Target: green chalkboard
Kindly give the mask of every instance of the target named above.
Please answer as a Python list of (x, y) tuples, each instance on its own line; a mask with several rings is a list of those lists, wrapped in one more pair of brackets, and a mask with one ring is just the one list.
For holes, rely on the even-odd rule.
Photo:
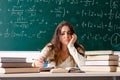
[(60, 22), (64, 20), (69, 22), (73, 24), (78, 36), (78, 39), (79, 43), (83, 44), (86, 50), (120, 50), (120, 0), (0, 0), (0, 50), (6, 50), (25, 51), (29, 50), (31, 51), (40, 49), (40, 50), (51, 40), (54, 33), (54, 31), (56, 27)]

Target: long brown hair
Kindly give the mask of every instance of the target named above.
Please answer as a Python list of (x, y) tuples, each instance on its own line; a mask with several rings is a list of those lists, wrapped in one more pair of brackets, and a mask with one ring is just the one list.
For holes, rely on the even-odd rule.
[[(61, 50), (62, 49), (62, 45), (59, 39), (60, 33), (61, 35), (61, 30), (63, 26), (68, 26), (70, 28), (71, 34), (71, 35), (75, 33), (76, 34), (72, 24), (70, 24), (70, 23), (66, 21), (62, 21), (57, 27), (54, 34), (53, 39), (51, 41), (52, 46), (51, 44), (52, 49), (54, 49), (55, 53), (56, 53), (54, 57), (56, 64), (60, 63), (59, 62), (59, 58), (60, 54), (58, 54)], [(82, 56), (84, 56), (84, 47), (82, 45), (78, 44), (77, 40), (74, 44), (75, 47)]]

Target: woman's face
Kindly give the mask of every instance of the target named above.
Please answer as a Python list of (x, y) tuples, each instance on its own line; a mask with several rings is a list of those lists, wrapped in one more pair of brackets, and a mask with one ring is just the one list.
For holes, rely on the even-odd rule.
[(60, 43), (61, 41), (62, 45), (68, 45), (68, 44), (70, 41), (72, 37), (72, 35), (70, 34), (72, 34), (69, 27), (67, 26), (63, 26), (61, 30), (60, 39)]

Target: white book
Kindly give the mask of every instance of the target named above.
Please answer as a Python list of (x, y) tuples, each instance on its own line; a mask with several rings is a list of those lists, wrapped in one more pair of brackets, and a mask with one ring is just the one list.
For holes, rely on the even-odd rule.
[(114, 51), (114, 55), (116, 55), (120, 56), (120, 51)]
[(86, 72), (93, 72), (97, 71), (98, 73), (98, 71), (101, 72), (116, 72), (117, 66), (82, 66), (81, 69), (82, 70)]
[(100, 50), (96, 51), (85, 51), (85, 55), (112, 55), (114, 52), (111, 50)]
[(21, 57), (34, 58), (38, 57), (40, 55), (40, 51), (0, 51), (0, 57)]
[(105, 60), (107, 61), (85, 61), (85, 65), (114, 65), (118, 66), (118, 61), (109, 61)]
[(117, 60), (120, 61), (120, 51), (114, 51), (114, 55), (118, 55), (119, 59)]
[(117, 67), (117, 72), (120, 72), (120, 66)]

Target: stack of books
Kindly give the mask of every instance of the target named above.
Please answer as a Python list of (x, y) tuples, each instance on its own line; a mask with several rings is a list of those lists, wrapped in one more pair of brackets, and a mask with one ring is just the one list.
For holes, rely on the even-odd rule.
[(119, 59), (118, 57), (118, 63), (117, 72), (120, 72), (120, 51), (114, 51), (115, 56), (116, 55), (118, 55)]
[(86, 55), (85, 65), (81, 67), (82, 70), (87, 71), (103, 71), (112, 72), (116, 72), (118, 64), (118, 55), (114, 55), (114, 51), (110, 50), (102, 51), (104, 50), (100, 51), (86, 51), (85, 55)]
[(34, 73), (39, 72), (39, 68), (35, 68), (32, 66), (33, 60), (29, 58), (23, 57), (2, 57), (4, 56), (0, 57), (0, 73), (6, 73), (4, 74), (13, 73)]

